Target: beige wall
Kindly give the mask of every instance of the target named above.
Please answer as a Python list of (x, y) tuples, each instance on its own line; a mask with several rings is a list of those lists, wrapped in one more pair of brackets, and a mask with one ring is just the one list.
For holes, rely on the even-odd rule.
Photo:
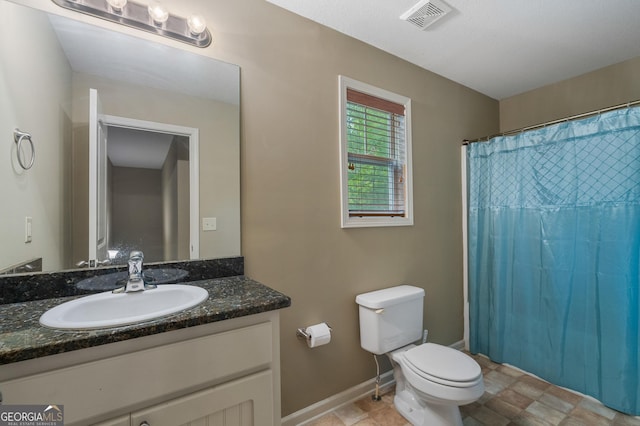
[[(63, 171), (68, 170), (70, 145), (61, 141), (70, 141), (71, 126), (68, 112), (71, 88), (71, 69), (62, 51), (55, 41), (55, 36), (46, 18), (29, 10), (4, 1), (0, 5), (0, 142), (0, 197), (2, 201), (0, 231), (0, 270), (8, 266), (37, 257), (43, 257), (43, 269), (61, 269), (65, 261), (62, 255), (70, 244), (68, 229), (69, 194), (64, 189), (71, 176)], [(32, 134), (36, 152), (36, 159), (33, 167), (26, 172), (21, 169), (16, 159), (16, 149), (12, 139), (15, 127)], [(24, 238), (25, 216), (33, 217), (33, 242), (25, 244)], [(29, 28), (29, 37), (23, 37), (25, 28)], [(22, 81), (30, 82), (26, 88)], [(34, 52), (27, 56), (22, 52)]]
[[(190, 201), (189, 192), (190, 185), (189, 178), (189, 164), (188, 160), (179, 159), (176, 164), (177, 182), (177, 197), (176, 201), (177, 219), (177, 254), (175, 258), (177, 260), (189, 258), (190, 238), (190, 226), (189, 205)], [(235, 245), (238, 249), (239, 247)]]
[(190, 217), (189, 212), (190, 192), (188, 152), (184, 149), (180, 150), (178, 146), (181, 140), (188, 145), (187, 137), (175, 136), (162, 168), (162, 191), (164, 260), (180, 260), (189, 258), (190, 232), (189, 225)]
[(500, 126), (501, 132), (538, 124), (633, 101), (640, 99), (640, 57), (623, 62), (573, 78), (520, 94), (500, 101)]
[[(283, 311), (281, 337), (283, 416), (296, 411), (372, 378), (376, 374), (372, 356), (360, 348), (357, 307), (354, 300), (357, 293), (405, 283), (426, 288), (425, 323), (432, 341), (449, 344), (463, 339), (461, 203), (460, 182), (460, 142), (465, 138), (498, 130), (498, 102), (493, 100), (355, 40), (284, 11), (262, 0), (235, 2), (215, 1), (208, 10), (214, 20), (214, 49), (241, 66), (241, 148), (242, 246), (248, 275), (292, 297), (292, 307)], [(338, 78), (341, 74), (412, 98), (415, 227), (340, 229), (338, 113)], [(296, 328), (326, 320), (335, 329), (331, 344), (311, 350), (295, 336)]]
[[(178, 247), (178, 209), (177, 200), (178, 190), (177, 161), (177, 143), (172, 143), (162, 168), (161, 170), (162, 180), (162, 190), (163, 234), (164, 259), (177, 259)], [(190, 257), (187, 255), (184, 259)]]
[(150, 169), (114, 166), (110, 169), (111, 173), (111, 186), (110, 191), (112, 199), (109, 224), (110, 230), (109, 248), (125, 247), (130, 248), (144, 247), (144, 262), (156, 262), (164, 260), (163, 221), (163, 214), (162, 171), (158, 169)]
[[(89, 229), (89, 164), (88, 160), (89, 156), (89, 149), (87, 141), (89, 140), (89, 131), (88, 124), (81, 126), (75, 126), (73, 130), (71, 163), (70, 167), (72, 171), (72, 182), (71, 186), (72, 198), (71, 232), (72, 236), (72, 246), (71, 265), (66, 266), (72, 268), (74, 264), (82, 261), (86, 261), (89, 257), (89, 237), (88, 233)], [(112, 166), (108, 161), (108, 167)], [(108, 197), (107, 203), (111, 202)]]

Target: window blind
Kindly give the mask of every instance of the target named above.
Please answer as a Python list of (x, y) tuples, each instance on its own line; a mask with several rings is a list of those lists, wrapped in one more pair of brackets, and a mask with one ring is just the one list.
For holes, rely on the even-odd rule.
[(403, 105), (347, 88), (346, 123), (348, 166), (348, 203), (350, 216), (395, 216), (406, 217), (406, 200), (405, 109)]

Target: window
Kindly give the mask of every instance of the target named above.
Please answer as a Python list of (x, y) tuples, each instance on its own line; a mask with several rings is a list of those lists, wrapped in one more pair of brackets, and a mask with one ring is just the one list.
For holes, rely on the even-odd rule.
[(392, 226), (413, 225), (412, 202), (410, 110), (410, 99), (345, 77), (340, 76), (340, 118), (342, 227)]

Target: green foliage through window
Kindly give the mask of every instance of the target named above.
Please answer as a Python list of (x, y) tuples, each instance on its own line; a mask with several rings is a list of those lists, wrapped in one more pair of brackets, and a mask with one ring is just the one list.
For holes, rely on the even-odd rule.
[(346, 126), (348, 161), (348, 201), (350, 215), (404, 215), (405, 196), (404, 192), (404, 163), (405, 159), (404, 144), (404, 115), (398, 114), (351, 101), (347, 103)]

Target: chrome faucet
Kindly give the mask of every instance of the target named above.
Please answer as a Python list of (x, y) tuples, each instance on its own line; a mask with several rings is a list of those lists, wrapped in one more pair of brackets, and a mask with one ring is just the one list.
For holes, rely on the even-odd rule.
[(149, 289), (153, 289), (158, 286), (150, 284), (149, 285), (145, 284), (143, 274), (142, 272), (144, 255), (142, 251), (131, 251), (129, 256), (128, 267), (129, 277), (124, 289), (124, 293), (141, 291)]
[(143, 261), (144, 257), (142, 251), (131, 251), (128, 262), (128, 269), (129, 277), (125, 287), (124, 292), (130, 292), (141, 291), (145, 290), (144, 282), (142, 274)]
[(128, 272), (129, 276), (126, 285), (123, 287), (119, 287), (112, 291), (114, 293), (120, 293), (137, 292), (157, 288), (157, 286), (152, 284), (145, 284), (143, 274), (142, 272), (144, 256), (142, 251), (131, 251), (128, 262)]

